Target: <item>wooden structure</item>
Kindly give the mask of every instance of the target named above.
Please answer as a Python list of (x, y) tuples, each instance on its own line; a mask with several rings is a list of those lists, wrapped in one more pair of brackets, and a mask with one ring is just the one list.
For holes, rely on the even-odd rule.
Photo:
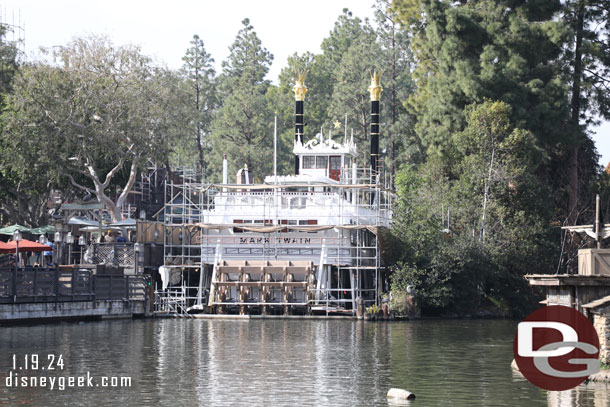
[(582, 249), (578, 251), (578, 275), (589, 275), (593, 276), (600, 275), (605, 275), (610, 276), (610, 249)]
[(571, 275), (567, 274), (559, 275), (537, 274), (539, 275), (525, 275), (526, 278), (532, 286), (538, 286), (546, 288), (546, 299), (542, 303), (546, 305), (561, 305), (574, 308), (581, 312), (586, 313), (582, 306), (586, 304), (610, 294), (610, 275)]
[(600, 359), (607, 364), (610, 358), (610, 249), (601, 249), (601, 241), (610, 236), (610, 224), (602, 225), (600, 218), (600, 201), (599, 194), (596, 198), (596, 220), (594, 225), (571, 226), (561, 228), (570, 232), (583, 233), (596, 240), (596, 248), (578, 250), (578, 274), (559, 274), (551, 275), (547, 274), (529, 275), (524, 276), (532, 286), (546, 287), (546, 299), (540, 303), (550, 306), (555, 305), (566, 306), (577, 310), (589, 318), (597, 331), (600, 343)]
[(275, 261), (253, 260), (247, 261), (233, 260), (231, 261), (222, 261), (215, 265), (212, 277), (211, 291), (208, 305), (215, 308), (221, 313), (229, 306), (238, 306), (241, 314), (245, 314), (247, 307), (260, 307), (262, 315), (266, 313), (269, 307), (281, 307), (287, 314), (290, 308), (300, 307), (309, 313), (308, 303), (312, 296), (314, 269), (313, 261)]

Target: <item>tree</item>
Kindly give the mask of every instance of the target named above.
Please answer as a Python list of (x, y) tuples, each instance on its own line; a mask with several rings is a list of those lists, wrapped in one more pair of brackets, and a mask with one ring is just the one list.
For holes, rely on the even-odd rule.
[[(267, 158), (272, 149), (273, 129), (273, 113), (267, 104), (266, 94), (270, 84), (265, 78), (273, 57), (263, 46), (249, 20), (245, 18), (242, 22), (243, 26), (230, 48), (230, 54), (227, 60), (222, 62), (223, 72), (219, 79), (219, 96), (222, 101), (222, 106), (214, 117), (212, 139), (212, 160), (209, 167), (218, 179), (221, 172), (222, 155), (226, 153), (230, 159), (230, 168), (234, 171), (246, 163), (258, 179), (271, 171), (272, 161)], [(239, 158), (241, 162), (234, 162)]]
[(382, 102), (384, 112), (382, 134), (382, 148), (388, 150), (385, 162), (393, 177), (399, 165), (405, 162), (418, 163), (423, 159), (424, 150), (420, 140), (414, 132), (414, 117), (408, 113), (403, 104), (414, 91), (414, 85), (410, 75), (413, 67), (413, 59), (410, 49), (409, 33), (400, 25), (397, 12), (391, 8), (391, 0), (377, 0), (374, 6), (377, 25), (376, 34), (382, 49), (379, 69), (384, 70)]
[[(530, 295), (522, 274), (533, 269), (540, 273), (553, 271), (558, 249), (555, 244), (558, 232), (550, 227), (553, 211), (553, 202), (547, 198), (551, 193), (536, 175), (544, 152), (536, 146), (535, 137), (530, 133), (511, 124), (512, 108), (504, 102), (486, 100), (482, 103), (468, 106), (465, 112), (466, 128), (454, 137), (444, 156), (432, 155), (415, 170), (404, 167), (397, 174), (398, 203), (396, 207), (394, 233), (405, 249), (395, 268), (394, 287), (400, 290), (407, 284), (415, 284), (422, 306), (442, 312), (473, 312), (480, 304), (491, 303), (500, 308), (525, 311)], [(440, 223), (449, 208), (451, 215), (451, 223)]]
[(138, 48), (130, 46), (116, 47), (104, 37), (88, 37), (74, 40), (54, 53), (62, 61), (62, 66), (52, 66), (40, 63), (31, 66), (15, 81), (15, 90), (9, 99), (10, 107), (7, 119), (8, 133), (15, 138), (13, 148), (27, 148), (32, 144), (45, 146), (45, 152), (37, 157), (38, 164), (53, 168), (76, 189), (94, 195), (108, 210), (113, 221), (120, 220), (121, 206), (134, 185), (139, 168), (150, 160), (164, 162), (172, 142), (166, 135), (173, 133), (169, 128), (175, 124), (171, 119), (172, 89), (169, 72), (152, 67), (150, 59), (142, 55)]
[[(610, 120), (610, 47), (607, 42), (610, 31), (610, 6), (607, 1), (593, 0), (569, 0), (564, 3), (562, 10), (562, 18), (568, 31), (568, 40), (565, 44), (562, 58), (565, 68), (565, 77), (570, 86), (570, 113), (566, 128), (570, 138), (567, 143), (569, 168), (567, 176), (568, 190), (568, 199), (567, 216), (570, 224), (577, 224), (579, 215), (583, 206), (581, 200), (590, 201), (587, 197), (593, 194), (586, 188), (596, 171), (596, 155), (591, 153), (591, 141), (587, 134), (587, 127), (596, 121), (596, 116)], [(580, 191), (585, 187), (583, 197)]]
[[(46, 213), (46, 206), (49, 196), (52, 183), (38, 167), (36, 161), (25, 159), (31, 150), (16, 151), (11, 148), (13, 136), (7, 128), (4, 116), (1, 123), (0, 142), (1, 147), (0, 152), (0, 212), (4, 218), (14, 223), (32, 226), (38, 226), (45, 223)], [(7, 40), (8, 29), (7, 25), (0, 25), (0, 109), (4, 111), (7, 98), (12, 90), (15, 76), (20, 68), (17, 59), (17, 45)], [(20, 173), (20, 169), (29, 169), (24, 173)], [(15, 166), (15, 161), (19, 161), (19, 165)]]
[(335, 69), (336, 81), (333, 91), (329, 113), (330, 117), (342, 123), (343, 116), (347, 115), (347, 126), (354, 129), (354, 139), (358, 146), (361, 163), (368, 168), (369, 145), (370, 111), (371, 107), (370, 96), (367, 89), (371, 82), (370, 75), (375, 69), (381, 54), (381, 50), (376, 40), (376, 36), (371, 27), (367, 25), (363, 28), (357, 41), (353, 42), (343, 56), (340, 63)]
[(464, 107), (473, 103), (482, 103), (485, 98), (504, 101), (513, 107), (511, 121), (519, 127), (532, 132), (541, 146), (550, 151), (564, 136), (557, 131), (556, 124), (561, 123), (567, 111), (565, 94), (566, 90), (555, 62), (559, 57), (562, 43), (561, 28), (562, 23), (555, 18), (560, 8), (560, 1), (515, 3), (510, 1), (480, 0), (464, 2), (421, 0), (396, 0), (394, 5), (401, 19), (412, 35), (412, 47), (417, 65), (413, 75), (417, 89), (409, 100), (408, 107), (417, 118), (416, 131), (429, 152), (441, 153), (451, 142), (451, 136), (465, 127)]
[(203, 42), (198, 35), (194, 35), (190, 47), (183, 58), (184, 63), (182, 69), (183, 73), (187, 79), (192, 89), (190, 98), (191, 102), (189, 111), (192, 115), (196, 146), (198, 154), (200, 168), (205, 169), (207, 164), (205, 159), (207, 142), (206, 137), (210, 132), (213, 112), (217, 105), (216, 91), (215, 86), (215, 71), (213, 66), (214, 60), (209, 53), (206, 52)]

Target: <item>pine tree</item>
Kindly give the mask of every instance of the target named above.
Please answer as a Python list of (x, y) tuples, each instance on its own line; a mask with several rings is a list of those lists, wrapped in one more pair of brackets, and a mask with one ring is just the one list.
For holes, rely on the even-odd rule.
[(562, 8), (562, 18), (568, 31), (568, 40), (565, 44), (562, 60), (564, 64), (566, 81), (570, 84), (570, 111), (566, 131), (570, 137), (567, 143), (568, 168), (567, 181), (563, 176), (561, 180), (568, 184), (568, 206), (565, 210), (570, 224), (577, 224), (583, 209), (593, 194), (587, 188), (595, 174), (597, 157), (593, 151), (592, 142), (587, 133), (587, 128), (599, 118), (610, 119), (610, 47), (608, 40), (610, 33), (610, 6), (607, 1), (595, 0), (570, 0), (565, 2)]
[(339, 129), (341, 140), (346, 129), (343, 129), (345, 114), (348, 120), (347, 128), (349, 133), (352, 128), (354, 132), (354, 138), (358, 147), (360, 166), (368, 167), (370, 114), (370, 100), (368, 90), (370, 83), (370, 73), (377, 69), (381, 59), (381, 49), (375, 32), (367, 20), (363, 21), (356, 17), (352, 17), (352, 13), (344, 9), (344, 14), (340, 16), (330, 37), (326, 38), (322, 44), (324, 62), (327, 69), (331, 69), (329, 75), (333, 84), (328, 113), (329, 122), (340, 122), (342, 131)]
[(414, 132), (414, 118), (408, 113), (403, 104), (414, 90), (414, 86), (411, 76), (411, 70), (413, 66), (413, 59), (410, 49), (410, 40), (407, 32), (400, 24), (398, 20), (398, 14), (392, 9), (390, 0), (377, 0), (374, 6), (377, 26), (376, 33), (382, 49), (379, 69), (383, 69), (383, 76), (382, 80), (384, 91), (382, 95), (383, 117), (381, 148), (387, 150), (385, 163), (393, 176), (398, 167), (403, 163), (408, 162), (413, 163), (422, 162), (424, 150), (421, 142)]
[(214, 60), (209, 53), (206, 52), (203, 42), (198, 35), (194, 35), (190, 47), (183, 58), (184, 63), (182, 69), (183, 74), (186, 78), (192, 90), (189, 98), (191, 101), (187, 108), (192, 118), (192, 123), (196, 147), (198, 152), (199, 164), (203, 171), (206, 167), (206, 161), (205, 157), (207, 148), (209, 144), (205, 137), (210, 133), (211, 127), (212, 115), (217, 103), (215, 84), (215, 71), (213, 66)]
[(567, 111), (565, 94), (566, 90), (555, 62), (560, 56), (561, 37), (560, 32), (561, 23), (555, 19), (560, 8), (559, 1), (514, 4), (510, 1), (480, 0), (459, 3), (433, 0), (397, 0), (395, 5), (403, 23), (408, 27), (413, 36), (412, 45), (417, 65), (414, 76), (418, 91), (409, 99), (409, 109), (417, 118), (416, 130), (429, 152), (442, 152), (450, 143), (452, 135), (462, 130), (465, 126), (464, 107), (473, 103), (480, 103), (486, 98), (504, 101), (512, 107), (512, 122), (519, 127), (532, 131), (539, 144), (549, 149), (563, 138), (555, 126), (562, 121)]
[(273, 130), (273, 112), (268, 106), (266, 96), (270, 83), (264, 78), (274, 57), (263, 46), (249, 20), (245, 18), (242, 22), (243, 27), (238, 33), (234, 42), (230, 47), (230, 54), (227, 60), (222, 62), (223, 72), (219, 79), (219, 97), (223, 105), (215, 115), (212, 125), (212, 159), (210, 163), (211, 171), (217, 180), (221, 172), (222, 154), (227, 154), (232, 172), (246, 164), (252, 170), (257, 181), (261, 181), (265, 174), (269, 174), (273, 164), (268, 152), (272, 151)]

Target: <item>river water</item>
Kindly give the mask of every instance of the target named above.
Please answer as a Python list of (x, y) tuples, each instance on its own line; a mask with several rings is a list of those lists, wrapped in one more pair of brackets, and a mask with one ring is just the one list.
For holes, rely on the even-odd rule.
[[(610, 385), (591, 383), (562, 393), (548, 393), (535, 387), (511, 371), (512, 342), (517, 322), (501, 320), (435, 320), (383, 323), (341, 320), (242, 320), (164, 319), (160, 320), (127, 320), (6, 327), (0, 328), (0, 405), (69, 406), (387, 406), (386, 393), (390, 387), (403, 388), (417, 394), (412, 406), (610, 406)], [(39, 388), (7, 387), (7, 378), (16, 380), (15, 375), (56, 377), (55, 388)], [(68, 376), (86, 376), (88, 371), (93, 387), (68, 388)], [(113, 383), (112, 377), (131, 377), (131, 387), (102, 387), (101, 380)], [(49, 370), (50, 358), (59, 359), (60, 354), (64, 369)], [(32, 357), (38, 355), (38, 370), (33, 369)], [(64, 390), (58, 389), (60, 377), (64, 377)], [(25, 359), (30, 362), (26, 370)]]

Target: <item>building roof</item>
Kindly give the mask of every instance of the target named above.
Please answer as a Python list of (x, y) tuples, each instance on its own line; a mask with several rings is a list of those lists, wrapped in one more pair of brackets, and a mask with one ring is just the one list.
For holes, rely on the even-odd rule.
[(583, 305), (582, 306), (583, 308), (587, 308), (591, 309), (592, 308), (596, 308), (607, 304), (610, 303), (610, 295), (609, 295), (607, 296), (606, 296), (596, 300)]
[(526, 275), (525, 277), (532, 286), (610, 286), (610, 276), (606, 275), (588, 275), (566, 274), (536, 274), (534, 275)]

